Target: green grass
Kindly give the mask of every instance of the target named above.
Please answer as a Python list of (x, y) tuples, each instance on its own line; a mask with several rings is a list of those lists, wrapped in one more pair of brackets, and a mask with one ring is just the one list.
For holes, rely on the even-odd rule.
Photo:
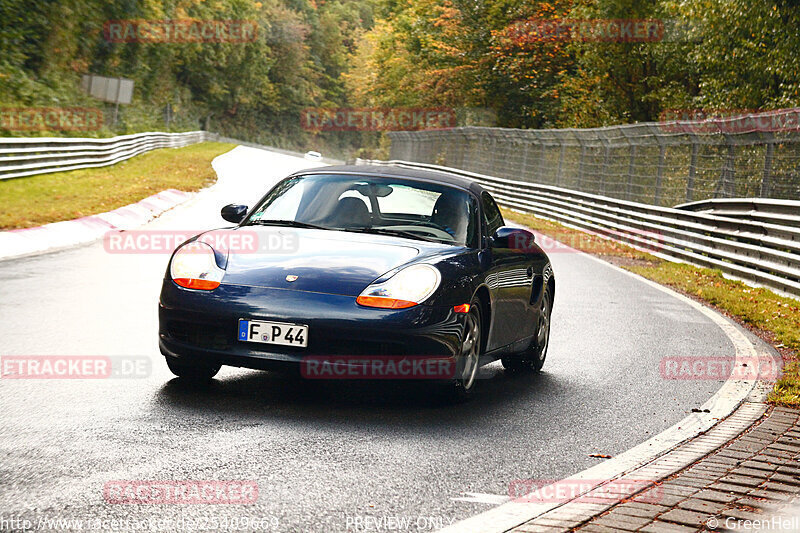
[(769, 399), (772, 404), (800, 407), (800, 304), (797, 300), (779, 295), (768, 289), (752, 287), (742, 282), (725, 278), (721, 271), (666, 261), (621, 244), (530, 215), (503, 210), (505, 218), (527, 226), (568, 244), (573, 247), (605, 258), (611, 262), (649, 279), (678, 290), (725, 312), (756, 331), (763, 338), (775, 346), (784, 357), (784, 373), (770, 394)]
[(144, 198), (169, 188), (185, 191), (196, 191), (215, 182), (217, 177), (210, 163), (216, 157), (232, 149), (237, 145), (224, 143), (201, 143), (177, 149), (165, 148), (146, 153), (112, 166), (32, 176), (0, 181), (0, 229), (4, 230), (30, 227), (58, 221), (68, 220), (112, 210), (138, 201)]

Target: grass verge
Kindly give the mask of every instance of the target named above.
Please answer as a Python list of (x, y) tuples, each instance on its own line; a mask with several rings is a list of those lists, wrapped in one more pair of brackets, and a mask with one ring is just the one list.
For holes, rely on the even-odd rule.
[(725, 278), (719, 270), (666, 261), (647, 253), (610, 240), (530, 215), (504, 209), (503, 214), (507, 219), (527, 226), (574, 248), (599, 256), (608, 261), (651, 280), (678, 290), (723, 312), (745, 326), (778, 349), (784, 359), (784, 373), (775, 385), (769, 397), (770, 403), (800, 408), (800, 304), (797, 300), (779, 295), (768, 289), (752, 287), (742, 282)]
[(196, 191), (215, 182), (217, 177), (210, 163), (216, 157), (234, 148), (235, 144), (219, 143), (201, 143), (177, 149), (168, 148), (155, 150), (108, 167), (96, 168), (46, 174), (0, 181), (0, 230), (31, 227), (53, 222), (68, 220), (112, 210), (138, 201), (146, 197), (170, 188), (185, 191)]

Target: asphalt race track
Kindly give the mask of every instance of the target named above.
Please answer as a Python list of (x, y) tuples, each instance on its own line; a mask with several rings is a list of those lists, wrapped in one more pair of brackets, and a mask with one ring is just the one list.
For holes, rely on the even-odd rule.
[[(567, 251), (551, 253), (557, 284), (550, 352), (541, 376), (509, 376), (498, 363), (486, 367), (477, 400), (456, 407), (431, 400), (431, 390), (416, 384), (321, 382), (250, 370), (224, 368), (208, 389), (186, 387), (173, 378), (157, 349), (157, 299), (168, 256), (164, 254), (111, 254), (100, 244), (0, 263), (0, 355), (96, 355), (145, 357), (152, 361), (149, 376), (131, 379), (66, 380), (0, 379), (0, 506), (8, 515), (30, 519), (155, 518), (206, 520), (259, 519), (263, 531), (380, 531), (378, 519), (411, 519), (415, 530), (435, 529), (500, 504), (515, 479), (557, 480), (599, 463), (590, 453), (617, 455), (676, 423), (705, 402), (721, 386), (719, 381), (666, 380), (659, 373), (659, 361), (668, 356), (733, 356), (733, 347), (724, 333), (705, 316), (671, 296), (584, 255)], [(146, 226), (151, 229), (201, 229), (224, 226), (218, 210), (227, 202), (254, 203), (277, 179), (310, 163), (284, 155), (241, 147), (217, 160), (221, 182)], [(103, 496), (103, 485), (112, 480), (251, 480), (258, 483), (258, 501), (249, 505), (135, 505), (108, 503)]]

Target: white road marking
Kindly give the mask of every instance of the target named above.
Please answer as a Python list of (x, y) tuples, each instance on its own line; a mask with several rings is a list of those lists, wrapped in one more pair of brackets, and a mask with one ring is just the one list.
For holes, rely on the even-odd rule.
[(464, 492), (466, 496), (450, 498), (453, 501), (459, 501), (473, 503), (482, 503), (496, 505), (502, 504), (510, 500), (510, 497), (506, 495), (500, 495), (485, 493)]

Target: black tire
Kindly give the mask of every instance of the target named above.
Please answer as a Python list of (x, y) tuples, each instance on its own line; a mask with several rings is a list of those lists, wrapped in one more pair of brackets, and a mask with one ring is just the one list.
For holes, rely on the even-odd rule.
[(197, 361), (190, 363), (186, 363), (174, 358), (166, 357), (167, 365), (172, 373), (179, 378), (191, 383), (207, 383), (217, 374), (220, 369), (221, 365), (217, 364), (213, 364)]
[(468, 400), (473, 396), (480, 370), (482, 350), (482, 309), (479, 301), (475, 298), (470, 305), (470, 310), (467, 315), (464, 334), (462, 340), (461, 351), (456, 363), (457, 376), (448, 383), (450, 400), (457, 402)]
[(524, 371), (537, 372), (541, 371), (545, 361), (549, 344), (551, 315), (553, 304), (551, 291), (548, 285), (546, 286), (541, 301), (540, 313), (536, 336), (532, 342), (530, 347), (522, 353), (502, 358), (501, 361), (505, 369), (511, 372), (519, 372)]

